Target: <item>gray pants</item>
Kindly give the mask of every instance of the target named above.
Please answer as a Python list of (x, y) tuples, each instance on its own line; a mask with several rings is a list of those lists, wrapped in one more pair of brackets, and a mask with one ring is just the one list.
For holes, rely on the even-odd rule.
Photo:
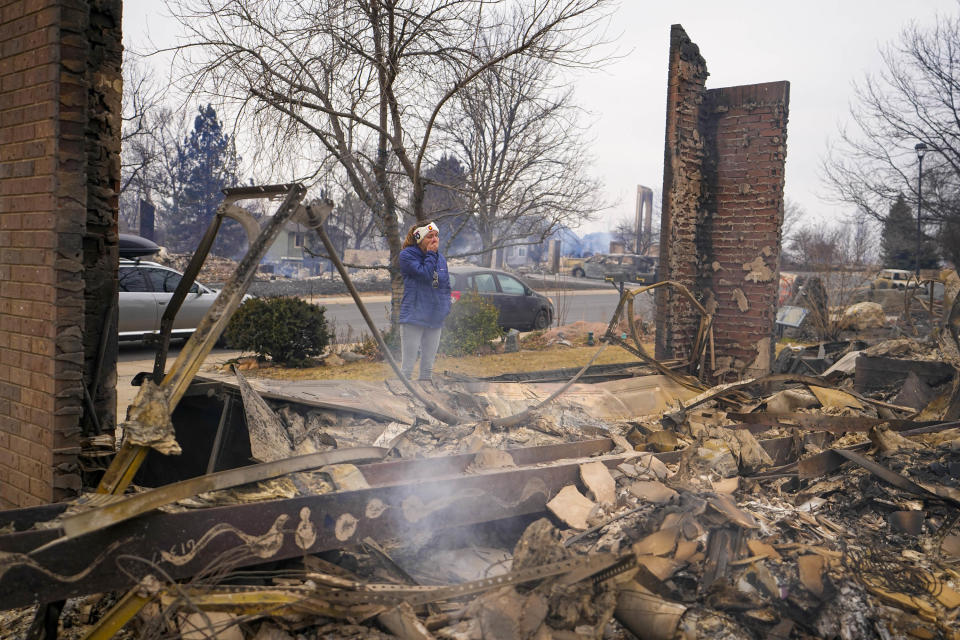
[(432, 380), (432, 371), (438, 348), (442, 329), (425, 327), (418, 325), (404, 323), (400, 325), (401, 329), (402, 362), (401, 369), (402, 373), (409, 379), (411, 378), (419, 350), (420, 358), (419, 380)]

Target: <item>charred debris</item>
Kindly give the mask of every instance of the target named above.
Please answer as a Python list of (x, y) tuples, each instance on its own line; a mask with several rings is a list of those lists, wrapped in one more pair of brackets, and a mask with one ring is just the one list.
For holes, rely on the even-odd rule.
[[(644, 351), (632, 322), (634, 297), (653, 287), (626, 290), (602, 342), (634, 352), (638, 363), (479, 380), (445, 376), (428, 390), (408, 383), (273, 383), (230, 372), (195, 377), (198, 362), (223, 330), (221, 319), (248, 284), (244, 260), (209, 317), (161, 381), (146, 380), (129, 414), (120, 451), (88, 456), (89, 471), (106, 466), (96, 491), (74, 501), (0, 513), (0, 633), (3, 637), (288, 639), (292, 638), (515, 639), (632, 638), (959, 638), (960, 599), (960, 382), (954, 308), (906, 307), (894, 328), (856, 333), (846, 340), (781, 351), (769, 376), (711, 384), (712, 317), (704, 308), (689, 361), (658, 361)], [(300, 205), (304, 192), (295, 185), (280, 185), (281, 215), (300, 215), (322, 234), (323, 204)]]

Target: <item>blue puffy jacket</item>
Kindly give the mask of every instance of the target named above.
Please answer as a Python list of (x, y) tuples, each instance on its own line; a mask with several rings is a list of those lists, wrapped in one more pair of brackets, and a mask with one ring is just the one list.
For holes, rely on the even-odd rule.
[[(424, 252), (416, 245), (402, 249), (399, 255), (399, 264), (404, 282), (404, 289), (400, 307), (399, 322), (434, 328), (442, 327), (451, 305), (450, 295), (451, 291), (449, 275), (446, 260), (439, 252)], [(437, 288), (433, 286), (435, 272), (437, 276)]]

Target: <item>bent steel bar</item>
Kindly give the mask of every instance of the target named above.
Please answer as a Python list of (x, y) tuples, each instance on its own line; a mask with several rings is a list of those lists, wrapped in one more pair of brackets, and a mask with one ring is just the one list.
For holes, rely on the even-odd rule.
[[(249, 189), (256, 190), (245, 197), (266, 197), (279, 194), (286, 190), (287, 195), (275, 214), (263, 228), (209, 310), (181, 351), (170, 371), (159, 385), (167, 401), (167, 415), (173, 411), (205, 358), (221, 335), (234, 311), (239, 305), (254, 276), (261, 259), (279, 232), (290, 218), (296, 213), (306, 193), (306, 188), (299, 184), (229, 190), (228, 199), (237, 199)], [(98, 493), (120, 494), (126, 489), (146, 456), (147, 448), (125, 442), (104, 475), (97, 489)]]
[[(618, 345), (638, 357), (645, 363), (653, 367), (659, 372), (686, 387), (698, 391), (707, 388), (697, 378), (681, 375), (645, 352), (643, 348), (636, 330), (633, 309), (634, 298), (639, 294), (666, 286), (675, 288), (688, 298), (701, 314), (701, 321), (696, 339), (691, 352), (691, 359), (683, 366), (692, 367), (699, 363), (702, 367), (708, 342), (708, 337), (712, 337), (712, 316), (683, 284), (671, 281), (662, 281), (646, 286), (624, 291), (610, 320), (606, 331), (601, 340)], [(635, 344), (631, 345), (617, 335), (616, 329), (626, 306), (627, 312), (626, 321)]]

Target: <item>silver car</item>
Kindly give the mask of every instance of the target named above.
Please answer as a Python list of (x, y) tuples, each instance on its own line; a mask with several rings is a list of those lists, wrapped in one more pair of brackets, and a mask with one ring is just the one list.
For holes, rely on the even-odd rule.
[[(121, 260), (119, 264), (119, 339), (124, 340), (140, 340), (147, 334), (159, 332), (162, 315), (183, 275), (173, 269), (151, 262)], [(190, 289), (174, 321), (171, 337), (187, 337), (193, 332), (216, 298), (219, 292), (195, 282)]]

